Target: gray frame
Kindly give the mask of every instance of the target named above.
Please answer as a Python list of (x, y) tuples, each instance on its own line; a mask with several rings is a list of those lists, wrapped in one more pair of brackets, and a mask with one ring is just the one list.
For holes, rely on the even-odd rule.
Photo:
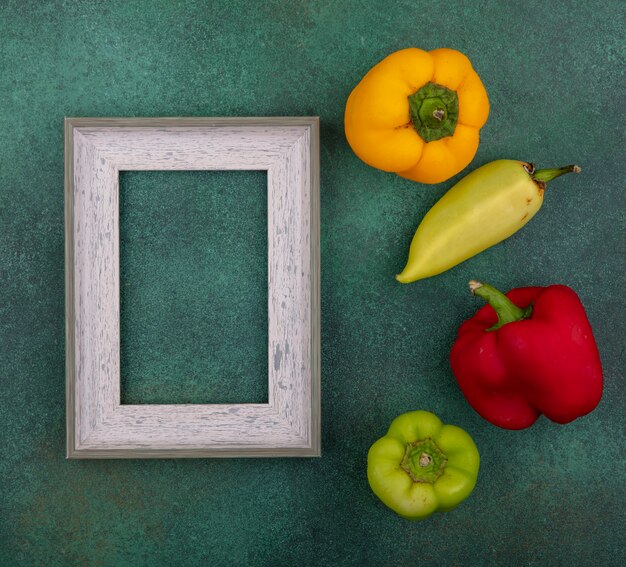
[[(274, 117), (266, 118), (65, 118), (66, 362), (67, 458), (135, 458), (320, 456), (320, 296), (319, 219), (319, 119), (315, 117)], [(268, 239), (269, 403), (263, 404), (120, 405), (119, 362), (119, 224), (118, 212), (119, 170), (161, 170), (262, 169), (268, 172)]]

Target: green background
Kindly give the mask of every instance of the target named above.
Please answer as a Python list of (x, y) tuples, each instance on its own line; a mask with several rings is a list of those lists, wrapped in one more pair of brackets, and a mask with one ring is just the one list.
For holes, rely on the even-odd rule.
[(268, 403), (267, 235), (267, 173), (259, 171), (183, 172), (122, 172), (120, 182), (120, 347), (122, 403)]
[[(259, 565), (621, 565), (625, 564), (624, 351), (624, 181), (623, 168), (624, 14), (622, 2), (242, 2), (98, 1), (36, 2), (2, 1), (0, 20), (0, 565)], [(64, 457), (63, 116), (244, 116), (319, 115), (321, 119), (322, 387), (322, 459), (230, 459), (69, 462)], [(264, 268), (262, 174), (130, 174), (124, 174), (122, 210), (122, 313), (125, 395), (129, 400), (216, 400), (221, 396), (262, 397), (263, 335)], [(584, 173), (553, 182), (538, 216), (517, 235), (439, 277), (403, 287), (395, 282), (417, 222), (455, 179), (433, 187), (419, 185), (366, 166), (352, 154), (343, 136), (342, 113), (349, 92), (368, 69), (393, 50), (410, 46), (456, 48), (468, 54), (487, 87), (492, 107), (477, 156), (467, 171), (496, 158), (530, 159), (545, 167), (579, 162)], [(605, 370), (605, 394), (597, 411), (564, 427), (541, 419), (529, 430), (514, 433), (490, 426), (469, 408), (452, 377), (447, 358), (458, 325), (479, 306), (465, 290), (469, 278), (478, 277), (504, 289), (529, 284), (568, 283), (580, 294), (594, 328)], [(483, 457), (479, 482), (472, 496), (454, 512), (412, 524), (392, 514), (370, 491), (365, 477), (366, 452), (397, 414), (416, 408), (429, 409), (472, 434)], [(220, 384), (219, 368), (228, 368), (240, 385)], [(243, 380), (234, 370), (260, 368)], [(246, 353), (235, 353), (238, 335)]]

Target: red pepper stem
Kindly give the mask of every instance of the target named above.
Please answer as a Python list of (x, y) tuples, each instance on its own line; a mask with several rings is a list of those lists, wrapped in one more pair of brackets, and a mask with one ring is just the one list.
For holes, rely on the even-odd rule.
[(532, 305), (524, 309), (517, 306), (501, 292), (495, 288), (489, 285), (472, 279), (469, 283), (469, 287), (472, 294), (480, 297), (489, 303), (496, 313), (499, 321), (493, 326), (486, 330), (490, 331), (498, 329), (508, 323), (519, 321), (530, 317), (532, 313)]

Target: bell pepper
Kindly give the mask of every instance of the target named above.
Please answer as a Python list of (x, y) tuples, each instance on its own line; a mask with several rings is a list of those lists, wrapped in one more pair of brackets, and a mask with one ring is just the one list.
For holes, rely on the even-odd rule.
[(471, 280), (470, 291), (489, 302), (459, 328), (458, 337), (449, 355), (452, 371), (463, 393), (470, 404), (482, 417), (493, 424), (506, 429), (523, 429), (533, 424), (541, 414), (559, 424), (567, 423), (592, 411), (602, 398), (603, 382), (601, 362), (590, 324), (580, 300), (574, 291), (566, 286), (529, 287), (514, 289), (505, 295), (489, 285)]
[(386, 435), (375, 442), (371, 447), (368, 454), (367, 476), (371, 488), (384, 504), (406, 519), (415, 520), (425, 519), (436, 511), (450, 511), (470, 495), (477, 481), (480, 459), (478, 451), (471, 437), (461, 428), (451, 425), (444, 425), (436, 415), (426, 411), (412, 411), (399, 416), (392, 422)]
[(486, 122), (489, 112), (489, 101), (483, 84), (466, 56), (456, 50), (442, 48), (428, 52), (414, 47), (392, 53), (372, 68), (348, 96), (344, 117), (345, 133), (349, 144), (357, 156), (370, 166), (419, 182), (431, 184), (445, 181), (466, 167), (474, 157), (479, 144), (479, 131)]
[(580, 167), (573, 165), (560, 168), (536, 170), (534, 164), (510, 160), (497, 160), (477, 168), (452, 187), (427, 213), (418, 227), (412, 240), (405, 269), (395, 277), (400, 283), (408, 283), (439, 274), (507, 238), (519, 230), (532, 219), (542, 205), (547, 182), (569, 172), (580, 173)]

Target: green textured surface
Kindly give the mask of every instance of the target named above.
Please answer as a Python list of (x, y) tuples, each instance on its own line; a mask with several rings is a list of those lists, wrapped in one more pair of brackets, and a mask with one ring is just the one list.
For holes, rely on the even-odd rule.
[(268, 394), (267, 259), (267, 173), (254, 171), (176, 172), (134, 172), (122, 172), (120, 183), (120, 336), (122, 403), (267, 403)]
[[(624, 352), (624, 176), (623, 171), (624, 11), (622, 2), (260, 2), (29, 2), (17, 0), (0, 4), (0, 443), (0, 565), (252, 565), (625, 565)], [(63, 120), (64, 116), (124, 116), (319, 115), (321, 119), (322, 266), (322, 459), (295, 459), (66, 462), (64, 456)], [(579, 162), (584, 173), (553, 182), (541, 212), (524, 230), (502, 244), (432, 280), (403, 287), (395, 282), (418, 220), (454, 180), (434, 187), (421, 186), (365, 166), (348, 149), (342, 131), (343, 106), (352, 87), (372, 65), (393, 50), (413, 45), (429, 49), (446, 45), (467, 52), (487, 87), (493, 109), (472, 167), (500, 157), (534, 160), (542, 167)], [(559, 426), (542, 419), (531, 429), (515, 433), (494, 428), (473, 413), (456, 387), (446, 359), (458, 324), (479, 306), (465, 291), (469, 277), (480, 277), (503, 289), (528, 284), (568, 283), (580, 293), (595, 331), (605, 369), (605, 395), (596, 412), (569, 425)], [(483, 456), (475, 493), (455, 511), (415, 524), (396, 517), (369, 490), (365, 474), (366, 451), (399, 413), (421, 407), (469, 431)], [(138, 326), (157, 314), (158, 302), (142, 311), (137, 306), (151, 294), (148, 276), (125, 311), (130, 317), (134, 300), (138, 321), (124, 320), (126, 350), (147, 352)], [(185, 238), (207, 238), (205, 227), (178, 208), (171, 207), (171, 222), (185, 225)], [(155, 258), (156, 251), (127, 256), (127, 274), (141, 273)], [(140, 190), (165, 184), (148, 175), (126, 181)], [(187, 377), (168, 385), (174, 397), (187, 395)], [(183, 293), (196, 302), (201, 274), (189, 272), (195, 280)], [(173, 322), (152, 334), (161, 342), (179, 330)], [(260, 289), (252, 279), (240, 292), (249, 298)], [(188, 316), (195, 321), (204, 306), (197, 302)], [(257, 205), (247, 201), (238, 214), (247, 215)], [(187, 180), (172, 178), (173, 188), (183, 188)], [(197, 380), (202, 370), (186, 360)], [(215, 268), (231, 266), (226, 257)]]

